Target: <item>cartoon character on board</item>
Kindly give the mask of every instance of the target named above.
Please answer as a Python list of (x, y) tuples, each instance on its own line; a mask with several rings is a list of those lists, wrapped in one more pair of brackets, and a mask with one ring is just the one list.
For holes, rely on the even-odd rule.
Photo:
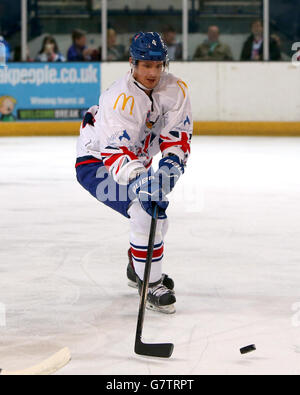
[(0, 121), (5, 122), (12, 122), (16, 120), (15, 116), (12, 114), (14, 109), (17, 102), (15, 98), (11, 96), (1, 96), (0, 99)]

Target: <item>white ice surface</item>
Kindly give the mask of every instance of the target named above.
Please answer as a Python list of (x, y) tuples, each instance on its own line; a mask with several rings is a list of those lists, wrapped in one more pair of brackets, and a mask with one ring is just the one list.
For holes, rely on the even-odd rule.
[[(39, 362), (67, 345), (73, 354), (72, 362), (59, 372), (62, 374), (300, 374), (300, 138), (234, 138), (194, 137), (192, 147), (192, 153), (186, 173), (176, 187), (168, 210), (170, 226), (165, 245), (164, 271), (173, 277), (176, 283), (177, 313), (170, 316), (147, 311), (144, 328), (144, 340), (150, 342), (175, 342), (174, 356), (168, 360), (148, 359), (134, 355), (133, 349), (139, 300), (137, 292), (127, 286), (126, 275), (128, 239), (128, 221), (100, 203), (86, 192), (75, 180), (75, 138), (0, 138), (0, 343), (0, 368), (16, 370)], [(239, 347), (256, 343), (257, 351), (241, 356)], [(6, 327), (4, 320), (4, 307), (6, 311)]]

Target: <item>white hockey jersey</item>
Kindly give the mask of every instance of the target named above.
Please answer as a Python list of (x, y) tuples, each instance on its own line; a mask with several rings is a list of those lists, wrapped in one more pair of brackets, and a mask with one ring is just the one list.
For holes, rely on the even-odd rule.
[(193, 123), (188, 88), (185, 82), (169, 73), (162, 73), (159, 84), (154, 88), (150, 97), (146, 94), (135, 80), (129, 71), (124, 77), (117, 81), (100, 96), (99, 106), (94, 106), (89, 110), (94, 117), (94, 126), (88, 124), (80, 127), (80, 135), (77, 145), (77, 158), (90, 155), (102, 161), (117, 183), (122, 184), (128, 184), (134, 172), (150, 168), (153, 156), (160, 152), (163, 156), (169, 153), (175, 154), (186, 164), (190, 151)]

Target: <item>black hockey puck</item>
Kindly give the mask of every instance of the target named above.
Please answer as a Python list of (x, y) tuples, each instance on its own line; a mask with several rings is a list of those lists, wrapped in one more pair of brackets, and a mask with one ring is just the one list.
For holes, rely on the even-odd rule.
[(251, 345), (250, 345), (240, 348), (240, 353), (243, 354), (250, 353), (248, 352), (254, 351), (256, 350), (256, 346), (253, 344)]

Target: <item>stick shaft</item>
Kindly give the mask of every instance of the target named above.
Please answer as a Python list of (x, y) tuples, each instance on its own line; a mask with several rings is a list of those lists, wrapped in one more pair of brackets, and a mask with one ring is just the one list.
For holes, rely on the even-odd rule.
[(148, 291), (149, 282), (153, 252), (155, 237), (157, 222), (157, 206), (155, 206), (153, 216), (151, 222), (151, 224), (148, 244), (147, 257), (144, 272), (143, 284), (142, 286), (140, 302), (136, 334), (136, 339), (140, 339), (142, 334), (143, 324), (144, 320), (146, 303)]

